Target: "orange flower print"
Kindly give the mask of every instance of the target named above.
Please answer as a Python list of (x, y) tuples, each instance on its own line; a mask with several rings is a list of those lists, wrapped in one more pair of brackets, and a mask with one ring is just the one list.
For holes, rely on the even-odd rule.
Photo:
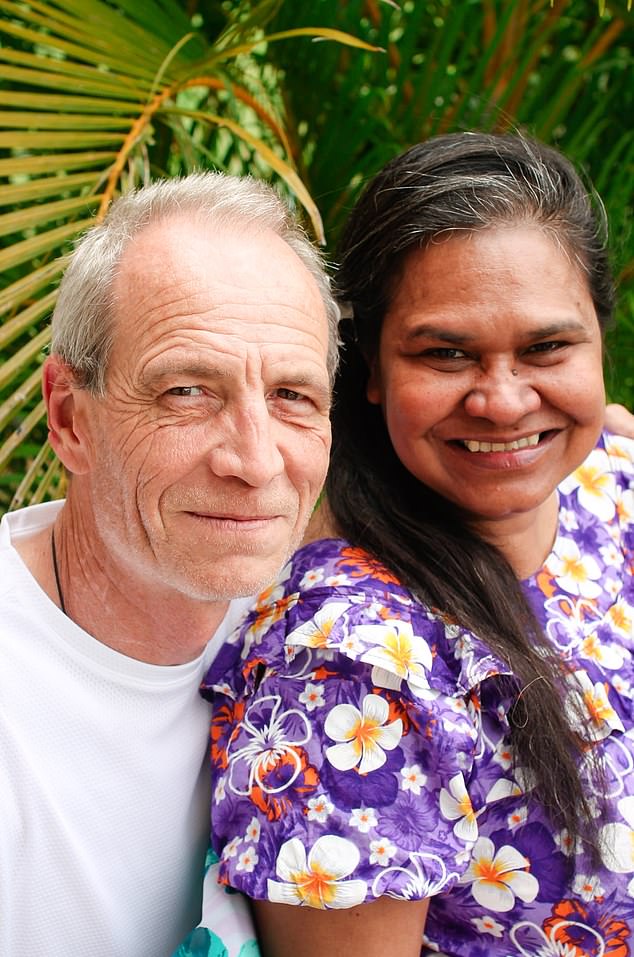
[[(297, 749), (294, 757), (287, 753), (270, 765), (263, 777), (263, 786), (255, 786), (251, 789), (250, 798), (258, 809), (265, 814), (269, 821), (275, 821), (291, 811), (301, 797), (302, 802), (315, 791), (319, 783), (319, 777), (315, 768), (309, 764), (304, 749)], [(297, 757), (300, 763), (301, 771), (297, 776)], [(292, 781), (288, 786), (284, 787), (286, 780)]]
[(216, 707), (211, 728), (211, 758), (216, 768), (224, 770), (228, 767), (227, 746), (235, 734), (244, 714), (245, 708), (244, 702), (228, 701)]
[(563, 899), (552, 907), (552, 916), (543, 921), (543, 929), (549, 940), (557, 943), (561, 953), (569, 957), (626, 957), (630, 955), (629, 939), (631, 931), (623, 921), (603, 912), (603, 908), (573, 900)]
[(351, 547), (341, 549), (342, 558), (336, 563), (353, 578), (371, 576), (386, 584), (400, 585), (399, 579), (386, 569), (382, 564), (363, 549)]

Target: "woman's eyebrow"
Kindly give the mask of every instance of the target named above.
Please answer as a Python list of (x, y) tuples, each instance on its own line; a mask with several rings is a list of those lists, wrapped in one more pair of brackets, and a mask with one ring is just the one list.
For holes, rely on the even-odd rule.
[(545, 338), (568, 332), (587, 332), (587, 328), (585, 324), (575, 319), (561, 319), (563, 320), (553, 322), (547, 325), (537, 327), (528, 331), (527, 336), (533, 338)]
[[(477, 337), (466, 332), (458, 331), (429, 323), (419, 323), (408, 330), (405, 337), (406, 341), (413, 341), (419, 338), (426, 338), (440, 340), (458, 345), (467, 344), (476, 341)], [(562, 319), (526, 330), (522, 337), (526, 339), (539, 339), (557, 335), (568, 332), (575, 333), (588, 331), (585, 324), (577, 319)]]
[(405, 337), (407, 341), (411, 341), (420, 338), (438, 339), (455, 344), (464, 344), (474, 341), (476, 337), (464, 332), (458, 332), (439, 326), (426, 323), (419, 323), (408, 331)]

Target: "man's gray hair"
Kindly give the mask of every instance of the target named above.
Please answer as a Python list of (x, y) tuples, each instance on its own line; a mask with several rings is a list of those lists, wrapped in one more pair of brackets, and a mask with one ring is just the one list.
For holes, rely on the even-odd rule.
[(236, 177), (214, 172), (201, 172), (178, 178), (162, 180), (126, 193), (113, 203), (103, 221), (89, 229), (78, 242), (62, 281), (52, 321), (51, 353), (59, 355), (72, 370), (79, 384), (95, 395), (104, 396), (108, 362), (113, 342), (113, 285), (117, 270), (127, 246), (147, 226), (173, 216), (190, 215), (193, 220), (209, 222), (218, 227), (240, 225), (256, 232), (267, 229), (275, 233), (293, 250), (317, 283), (326, 312), (329, 326), (328, 369), (332, 382), (337, 367), (339, 339), (338, 334), (339, 310), (332, 293), (322, 256), (309, 240), (284, 201), (270, 185), (249, 177)]

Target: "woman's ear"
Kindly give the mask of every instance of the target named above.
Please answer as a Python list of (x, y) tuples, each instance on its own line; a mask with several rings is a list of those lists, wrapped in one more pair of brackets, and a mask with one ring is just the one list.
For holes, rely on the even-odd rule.
[(69, 472), (80, 475), (90, 469), (90, 443), (88, 439), (88, 431), (85, 427), (87, 409), (82, 408), (93, 399), (86, 391), (78, 386), (73, 372), (59, 356), (54, 355), (47, 358), (43, 367), (42, 389), (47, 411), (49, 442), (59, 459)]

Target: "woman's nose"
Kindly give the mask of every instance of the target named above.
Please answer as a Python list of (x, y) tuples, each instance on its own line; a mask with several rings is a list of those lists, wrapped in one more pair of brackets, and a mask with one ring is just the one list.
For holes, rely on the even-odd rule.
[(508, 364), (487, 370), (480, 370), (476, 381), (464, 400), (465, 409), (468, 414), (474, 417), (485, 418), (498, 425), (513, 425), (529, 413), (537, 410), (541, 403), (540, 396), (530, 379), (530, 371), (520, 369)]

